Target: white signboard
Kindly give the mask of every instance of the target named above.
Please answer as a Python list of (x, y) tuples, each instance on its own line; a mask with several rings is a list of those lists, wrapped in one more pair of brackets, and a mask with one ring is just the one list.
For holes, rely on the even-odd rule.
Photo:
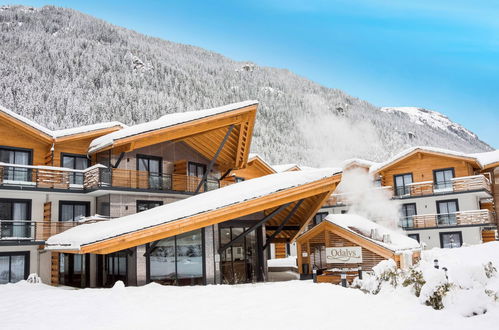
[(362, 251), (361, 247), (326, 247), (326, 263), (362, 263)]

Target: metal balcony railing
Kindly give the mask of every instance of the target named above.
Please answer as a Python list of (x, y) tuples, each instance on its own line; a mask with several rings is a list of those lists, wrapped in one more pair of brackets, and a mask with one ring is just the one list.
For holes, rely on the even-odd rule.
[(4, 242), (11, 241), (45, 241), (48, 237), (52, 236), (79, 225), (101, 221), (105, 221), (109, 219), (99, 218), (101, 219), (93, 219), (85, 221), (43, 221), (21, 220), (0, 220), (0, 241)]
[(437, 214), (431, 214), (415, 215), (401, 218), (399, 222), (399, 226), (405, 229), (428, 228), (465, 225), (486, 224), (493, 224), (495, 221), (495, 217), (494, 213), (485, 209), (480, 210), (461, 211), (453, 213)]

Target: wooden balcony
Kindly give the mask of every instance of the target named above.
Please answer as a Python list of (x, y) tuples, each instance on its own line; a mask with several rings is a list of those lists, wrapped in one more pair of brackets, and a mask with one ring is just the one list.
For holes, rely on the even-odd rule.
[[(329, 196), (329, 197), (324, 204), (323, 207), (334, 207), (345, 206), (350, 204), (350, 199), (351, 193), (344, 193), (336, 194), (338, 193), (334, 193)], [(392, 198), (393, 194), (393, 190), (389, 187), (388, 186), (386, 187), (380, 187), (372, 188), (373, 191), (378, 191), (384, 194), (388, 199)]]
[[(103, 188), (118, 188), (144, 190), (161, 191), (195, 192), (201, 180), (202, 179), (198, 177), (179, 174), (156, 174), (145, 171), (130, 170), (111, 168), (98, 164), (83, 170), (76, 170), (58, 167), (44, 166), (35, 166), (0, 163), (0, 186), (41, 188), (69, 190), (91, 190)], [(215, 179), (209, 179), (200, 187), (200, 192), (213, 190), (234, 183)]]
[(471, 191), (486, 191), (491, 193), (491, 184), (489, 179), (483, 174), (471, 176), (454, 178), (449, 181), (436, 183), (432, 181), (419, 182), (415, 182), (404, 187), (399, 187), (394, 190), (394, 198), (408, 198), (420, 196), (426, 196)]
[(0, 220), (0, 242), (5, 243), (16, 241), (16, 242), (21, 241), (44, 241), (50, 237), (76, 226), (101, 221), (106, 221), (107, 219), (100, 218), (98, 219), (92, 219), (85, 221), (42, 221), (20, 220)]
[(453, 226), (470, 225), (493, 224), (495, 223), (495, 218), (494, 213), (485, 209), (480, 210), (463, 211), (445, 214), (428, 214), (418, 215), (402, 218), (400, 221), (400, 227), (407, 229), (427, 228), (444, 227)]

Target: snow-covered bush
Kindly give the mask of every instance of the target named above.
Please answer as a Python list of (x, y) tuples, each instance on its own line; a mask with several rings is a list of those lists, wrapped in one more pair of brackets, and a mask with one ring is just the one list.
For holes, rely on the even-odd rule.
[(408, 270), (408, 273), (405, 277), (402, 283), (402, 286), (406, 287), (411, 286), (412, 290), (416, 297), (420, 296), (421, 289), (426, 282), (423, 275), (422, 271), (413, 267), (412, 267)]

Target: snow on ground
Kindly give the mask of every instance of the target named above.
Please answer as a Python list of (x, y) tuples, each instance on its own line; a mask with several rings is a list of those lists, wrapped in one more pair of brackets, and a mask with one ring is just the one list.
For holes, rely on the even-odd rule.
[(276, 267), (292, 267), (296, 268), (297, 266), (297, 257), (295, 256), (289, 256), (285, 258), (270, 259), (266, 262), (269, 268)]
[(315, 284), (310, 281), (296, 281), (273, 283), (184, 287), (163, 286), (152, 284), (142, 287), (118, 287), (111, 289), (97, 289), (67, 290), (39, 284), (30, 284), (24, 282), (0, 286), (0, 318), (3, 329), (108, 329), (299, 329), (402, 329), (475, 329), (479, 327), (490, 328), (499, 321), (499, 310), (471, 318), (466, 318), (446, 310), (437, 311), (418, 303), (417, 299), (403, 291), (397, 293), (385, 292), (375, 295), (364, 294), (360, 290), (344, 288), (329, 284)]

